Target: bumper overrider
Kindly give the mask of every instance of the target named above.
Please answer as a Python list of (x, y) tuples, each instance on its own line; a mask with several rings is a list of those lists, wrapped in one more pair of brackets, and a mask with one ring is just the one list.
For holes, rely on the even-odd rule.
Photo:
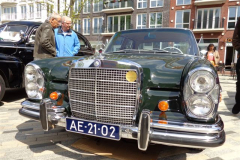
[[(120, 135), (121, 138), (134, 139), (138, 140), (138, 148), (141, 150), (146, 150), (149, 143), (162, 144), (172, 146), (184, 147), (195, 148), (201, 148), (216, 147), (220, 146), (225, 142), (225, 138), (224, 125), (222, 120), (220, 116), (217, 116), (216, 123), (214, 124), (192, 123), (194, 122), (164, 120), (164, 123), (159, 122), (159, 119), (153, 119), (152, 113), (148, 110), (143, 110), (141, 114), (138, 126), (133, 127), (127, 126), (120, 126), (121, 130)], [(50, 99), (44, 99), (39, 103), (35, 103), (27, 100), (22, 103), (22, 107), (19, 111), (20, 114), (26, 117), (37, 120), (41, 121), (42, 126), (44, 130), (48, 130), (56, 125), (66, 127), (66, 119), (67, 115), (64, 108), (60, 106), (53, 106)]]

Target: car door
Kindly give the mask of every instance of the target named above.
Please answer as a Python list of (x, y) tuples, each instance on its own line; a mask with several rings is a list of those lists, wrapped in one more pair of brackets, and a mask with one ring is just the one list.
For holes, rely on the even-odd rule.
[(32, 61), (33, 61), (33, 53), (34, 49), (35, 37), (36, 31), (39, 26), (35, 26), (31, 28), (28, 33), (27, 33), (25, 42), (18, 46), (23, 49), (22, 52), (21, 54), (20, 52), (20, 57), (22, 60), (24, 64), (26, 64)]
[(78, 53), (77, 55), (76, 53), (76, 56), (89, 55), (93, 55), (95, 51), (94, 48), (93, 49), (90, 43), (86, 38), (87, 37), (85, 37), (80, 33), (76, 31), (74, 31), (77, 35), (80, 42), (80, 49)]

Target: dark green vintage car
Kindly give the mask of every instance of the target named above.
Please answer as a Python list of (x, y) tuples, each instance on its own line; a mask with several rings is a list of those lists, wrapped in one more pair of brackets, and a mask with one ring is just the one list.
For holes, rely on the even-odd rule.
[(34, 61), (28, 64), (25, 69), (25, 81), (26, 91), (29, 98), (22, 103), (22, 108), (18, 111), (22, 115), (40, 121), (44, 130), (52, 129), (56, 125), (65, 126), (67, 131), (72, 132), (116, 140), (124, 138), (137, 140), (139, 150), (146, 150), (149, 144), (152, 143), (176, 146), (194, 148), (216, 147), (222, 145), (225, 141), (225, 135), (223, 122), (217, 112), (219, 103), (221, 87), (217, 73), (211, 63), (200, 56), (195, 38), (191, 31), (186, 29), (163, 28), (159, 29), (145, 29), (121, 31), (116, 33), (111, 39), (103, 54), (91, 56), (56, 58)]

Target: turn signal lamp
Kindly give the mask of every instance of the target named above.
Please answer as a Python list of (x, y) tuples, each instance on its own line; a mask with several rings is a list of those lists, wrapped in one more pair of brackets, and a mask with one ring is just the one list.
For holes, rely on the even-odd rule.
[(168, 110), (169, 109), (169, 105), (167, 101), (160, 101), (158, 104), (158, 106), (159, 110), (163, 111), (163, 112)]
[(50, 95), (50, 97), (51, 99), (56, 101), (59, 97), (58, 93), (56, 92), (52, 92)]

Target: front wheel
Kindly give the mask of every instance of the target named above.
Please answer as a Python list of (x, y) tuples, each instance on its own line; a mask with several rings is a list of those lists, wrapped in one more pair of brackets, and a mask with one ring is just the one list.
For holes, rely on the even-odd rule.
[(5, 86), (5, 82), (1, 75), (0, 76), (0, 101), (1, 101), (5, 93), (5, 88), (6, 90)]

